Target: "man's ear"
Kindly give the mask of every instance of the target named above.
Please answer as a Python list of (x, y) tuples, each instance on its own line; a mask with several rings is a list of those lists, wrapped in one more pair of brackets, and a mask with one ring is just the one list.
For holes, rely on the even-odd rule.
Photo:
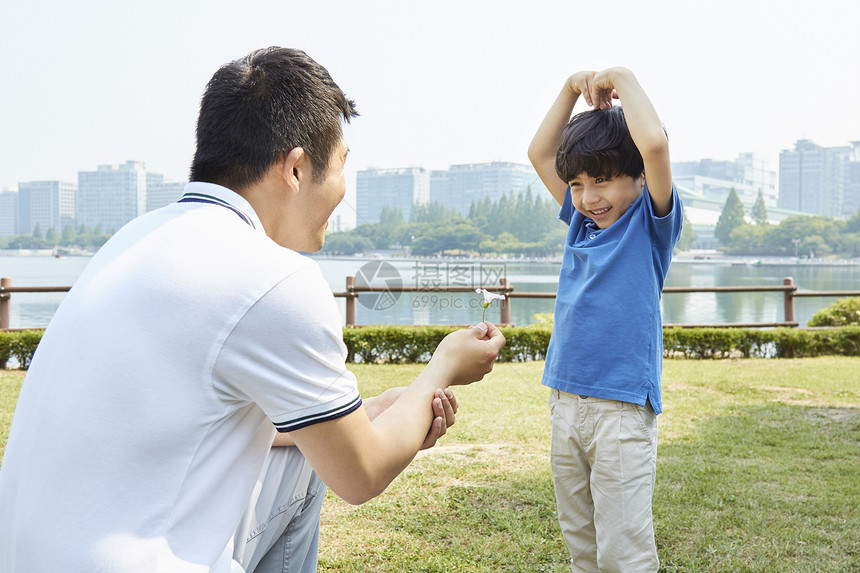
[(290, 190), (297, 193), (305, 178), (311, 179), (311, 167), (309, 158), (302, 147), (295, 147), (280, 160), (276, 165), (278, 174)]

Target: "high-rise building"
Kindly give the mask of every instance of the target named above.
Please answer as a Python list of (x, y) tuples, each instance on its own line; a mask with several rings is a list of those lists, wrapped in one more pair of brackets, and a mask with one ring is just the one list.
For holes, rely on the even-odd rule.
[(173, 182), (165, 181), (162, 173), (146, 173), (146, 210), (147, 212), (160, 208), (177, 201), (182, 197), (183, 191), (186, 183), (182, 182)]
[(847, 215), (846, 208), (850, 208), (851, 198), (846, 204), (844, 200), (847, 180), (850, 173), (849, 165), (852, 152), (852, 146), (833, 147), (827, 148), (819, 146), (808, 140), (797, 140), (794, 150), (785, 150), (780, 153), (779, 207), (807, 213), (835, 217), (843, 217)]
[(776, 183), (776, 171), (771, 169), (766, 159), (753, 153), (740, 153), (735, 161), (721, 161), (710, 159), (672, 163), (672, 173), (675, 183), (688, 189), (704, 197), (724, 202), (733, 188), (743, 204), (750, 205), (754, 204), (760, 191), (766, 206), (775, 207), (778, 202), (778, 193)]
[(532, 166), (507, 162), (452, 165), (448, 170), (432, 171), (430, 178), (430, 200), (454, 209), (464, 215), (468, 215), (471, 205), (486, 198), (496, 202), (504, 195), (511, 193), (516, 194), (524, 193), (531, 186), (538, 186), (534, 191), (541, 193), (545, 190)]
[(860, 140), (851, 142), (852, 149), (849, 158), (846, 181), (843, 196), (843, 214), (847, 217), (852, 216), (860, 211)]
[(104, 232), (114, 232), (131, 220), (145, 212), (147, 204), (147, 175), (144, 162), (128, 161), (121, 165), (99, 165), (96, 171), (78, 172), (78, 183), (77, 219), (79, 224), (84, 224), (91, 228), (99, 227)]
[(43, 234), (52, 229), (59, 233), (67, 226), (74, 226), (76, 222), (76, 187), (73, 183), (58, 181), (34, 181), (18, 183), (18, 234), (27, 235), (32, 234), (37, 227)]
[(0, 194), (0, 236), (10, 236), (18, 234), (18, 194), (17, 190), (3, 190)]
[(400, 209), (406, 221), (410, 218), (413, 205), (429, 203), (430, 197), (430, 172), (420, 167), (394, 169), (370, 169), (357, 172), (356, 183), (356, 205), (357, 225), (379, 222), (383, 208)]

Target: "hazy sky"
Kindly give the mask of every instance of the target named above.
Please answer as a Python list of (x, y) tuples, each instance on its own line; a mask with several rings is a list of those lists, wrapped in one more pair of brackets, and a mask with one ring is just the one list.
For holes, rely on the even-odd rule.
[(259, 47), (277, 45), (302, 48), (328, 69), (337, 83), (356, 101), (361, 114), (347, 130), (349, 203), (354, 203), (354, 172), (371, 166), (445, 168), (452, 164), (495, 161), (527, 162), (525, 150), (534, 131), (568, 75), (579, 70), (621, 65), (631, 68), (651, 98), (668, 131), (673, 160), (734, 159), (738, 152), (756, 151), (777, 162), (779, 152), (803, 137), (829, 147), (860, 139), (860, 64), (857, 27), (860, 5), (846, 0), (739, 0), (582, 2), (574, 0), (375, 2), (175, 0), (2, 0), (0, 7), (0, 56), (4, 79), (0, 93), (0, 189), (23, 181), (53, 179), (76, 181), (78, 171), (134, 158), (173, 180), (185, 180), (193, 151), (196, 114), (204, 85), (220, 65)]

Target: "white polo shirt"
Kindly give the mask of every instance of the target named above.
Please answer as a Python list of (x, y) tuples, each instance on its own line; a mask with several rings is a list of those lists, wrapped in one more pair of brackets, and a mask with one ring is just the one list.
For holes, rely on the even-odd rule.
[(95, 256), (55, 314), (35, 355), (21, 391), (0, 474), (0, 571), (57, 572), (231, 571), (231, 541), (276, 430), (288, 431), (348, 414), (361, 404), (354, 377), (346, 368), (341, 320), (331, 291), (315, 262), (269, 240), (250, 204), (232, 191), (212, 184), (190, 183), (183, 201), (144, 215), (125, 226)]

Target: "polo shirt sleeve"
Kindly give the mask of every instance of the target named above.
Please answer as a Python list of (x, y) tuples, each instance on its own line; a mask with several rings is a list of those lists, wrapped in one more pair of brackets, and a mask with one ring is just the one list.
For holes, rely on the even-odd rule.
[(570, 186), (568, 185), (565, 195), (564, 201), (558, 216), (559, 219), (569, 226), (571, 225), (572, 217), (574, 210), (571, 197), (570, 190)]
[(666, 215), (662, 217), (657, 217), (654, 211), (653, 205), (650, 199), (650, 194), (646, 181), (645, 192), (647, 200), (645, 201), (650, 228), (649, 230), (657, 245), (663, 248), (671, 248), (673, 249), (680, 237), (683, 223), (683, 206), (679, 194), (673, 182), (672, 188), (672, 202), (671, 211)]
[(276, 285), (249, 309), (227, 338), (215, 363), (214, 377), (216, 389), (224, 400), (240, 403), (254, 402), (261, 408), (280, 432), (289, 432), (317, 423), (334, 419), (356, 410), (361, 403), (354, 375), (345, 366), (347, 351), (343, 342), (341, 320), (332, 292), (317, 266), (313, 265), (296, 271)]

